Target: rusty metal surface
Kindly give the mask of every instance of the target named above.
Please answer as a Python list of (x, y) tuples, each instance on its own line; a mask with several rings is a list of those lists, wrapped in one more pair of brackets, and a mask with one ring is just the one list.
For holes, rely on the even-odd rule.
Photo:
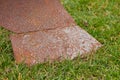
[(71, 27), (59, 28), (53, 30), (49, 30), (33, 32), (24, 34), (17, 34), (11, 35), (11, 39), (13, 48), (16, 61), (19, 62), (25, 61), (25, 63), (30, 65), (33, 64), (44, 62), (49, 60), (50, 61), (66, 59), (66, 58), (71, 59), (75, 58), (77, 55), (81, 55), (85, 53), (91, 53), (89, 52), (94, 51), (100, 47), (101, 45), (100, 43), (85, 31), (77, 26), (69, 26)]
[[(0, 25), (11, 31), (15, 32), (16, 34), (15, 34), (10, 36), (11, 40), (15, 58), (18, 63), (24, 61), (25, 64), (32, 65), (38, 63), (49, 61), (68, 59), (72, 59), (78, 56), (86, 53), (90, 53), (92, 51), (96, 51), (101, 45), (100, 43), (85, 31), (75, 24), (74, 20), (72, 18), (66, 11), (60, 3), (60, 1), (58, 0), (0, 0)], [(16, 33), (21, 33), (19, 34)]]
[(12, 31), (16, 33), (20, 33), (33, 31), (46, 30), (52, 29), (60, 27), (65, 27), (70, 26), (74, 24), (74, 20), (71, 17), (66, 11), (60, 3), (60, 1), (58, 0), (0, 0), (0, 25), (6, 28), (7, 29)]

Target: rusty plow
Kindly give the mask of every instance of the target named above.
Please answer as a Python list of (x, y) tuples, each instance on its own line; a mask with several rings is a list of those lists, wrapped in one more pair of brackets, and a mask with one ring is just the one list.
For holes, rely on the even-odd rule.
[(32, 65), (38, 63), (42, 63), (48, 61), (60, 60), (69, 59), (73, 59), (79, 55), (85, 54), (88, 53), (88, 54), (92, 51), (96, 51), (101, 45), (99, 42), (84, 30), (79, 27), (75, 22), (73, 19), (64, 8), (60, 2), (59, 0), (0, 0), (0, 25), (9, 30), (15, 33), (11, 35), (10, 36), (10, 37), (12, 44), (14, 55), (15, 59), (18, 63), (23, 62), (29, 65)]

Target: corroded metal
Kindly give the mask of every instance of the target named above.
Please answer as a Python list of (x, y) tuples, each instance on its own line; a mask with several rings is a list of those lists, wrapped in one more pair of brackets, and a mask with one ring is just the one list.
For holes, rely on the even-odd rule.
[(32, 65), (37, 63), (41, 63), (46, 61), (50, 61), (68, 59), (72, 59), (78, 56), (83, 54), (93, 52), (91, 51), (96, 51), (101, 45), (100, 43), (85, 31), (75, 24), (74, 20), (73, 19), (65, 10), (62, 5), (61, 5), (59, 0), (0, 0), (0, 25), (11, 31), (15, 32), (15, 34), (11, 35), (10, 39), (11, 39), (13, 49), (15, 58), (18, 63), (23, 62), (29, 65)]
[(28, 65), (48, 61), (60, 60), (65, 59), (72, 59), (76, 57), (85, 53), (91, 53), (89, 52), (94, 51), (100, 47), (101, 45), (98, 41), (91, 36), (85, 31), (77, 26), (72, 26), (70, 27), (60, 28), (52, 30), (43, 31), (31, 32), (33, 33), (20, 34), (12, 35), (11, 38), (12, 44), (14, 51), (15, 54), (14, 54), (17, 61), (18, 62), (25, 61), (25, 63), (30, 64)]
[(74, 20), (72, 18), (66, 11), (60, 3), (60, 1), (58, 0), (16, 0), (18, 1), (14, 0), (0, 0), (0, 25), (11, 31), (15, 32), (16, 33), (20, 33), (34, 31), (43, 30), (47, 30), (56, 28), (60, 27), (64, 27), (72, 25), (74, 22)]

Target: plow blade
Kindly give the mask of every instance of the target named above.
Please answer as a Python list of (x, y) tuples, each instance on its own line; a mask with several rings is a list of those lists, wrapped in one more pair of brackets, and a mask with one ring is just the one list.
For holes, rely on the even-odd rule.
[(16, 33), (23, 33), (35, 31), (44, 30), (54, 29), (57, 28), (69, 26), (74, 24), (74, 20), (72, 18), (66, 11), (60, 3), (60, 1), (58, 0), (16, 0), (18, 1), (14, 0), (0, 0), (0, 24), (5, 28)]

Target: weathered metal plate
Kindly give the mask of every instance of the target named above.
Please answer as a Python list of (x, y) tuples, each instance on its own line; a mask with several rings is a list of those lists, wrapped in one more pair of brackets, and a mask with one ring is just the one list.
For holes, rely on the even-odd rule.
[(70, 26), (72, 27), (59, 28), (52, 30), (47, 30), (34, 32), (23, 34), (17, 34), (11, 35), (11, 39), (14, 52), (14, 55), (17, 62), (19, 63), (23, 61), (27, 64), (29, 65), (33, 65), (34, 64), (43, 62), (48, 61), (60, 60), (68, 58), (68, 59), (72, 59), (79, 55), (86, 53), (91, 53), (89, 52), (94, 51), (100, 47), (101, 45), (100, 43), (85, 31), (77, 26)]
[(62, 5), (61, 5), (59, 0), (0, 0), (0, 25), (6, 28), (7, 29), (17, 33), (30, 32), (30, 31), (47, 30), (52, 29), (60, 27), (64, 27), (71, 26), (73, 23), (74, 25), (74, 20), (72, 18), (67, 12)]

